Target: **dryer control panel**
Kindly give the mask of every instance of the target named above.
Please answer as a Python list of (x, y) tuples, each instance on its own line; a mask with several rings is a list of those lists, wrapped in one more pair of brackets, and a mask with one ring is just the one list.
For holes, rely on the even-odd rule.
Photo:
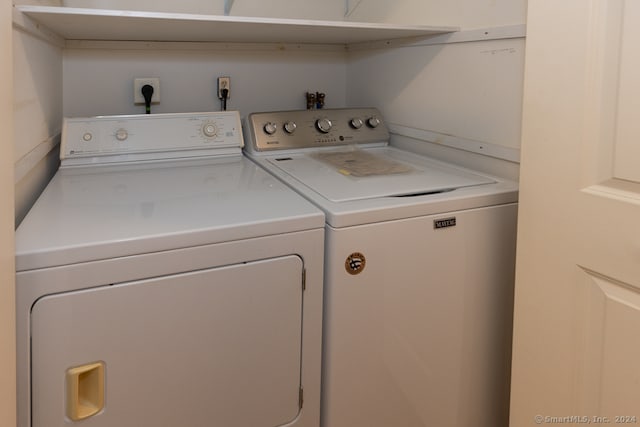
[(374, 108), (355, 108), (351, 109), (300, 110), (254, 113), (249, 115), (246, 124), (250, 138), (245, 149), (257, 152), (278, 150), (374, 143), (388, 143), (389, 137), (389, 132), (378, 110)]
[(65, 164), (102, 163), (149, 160), (154, 160), (217, 155), (232, 151), (238, 152), (243, 144), (243, 140), (240, 117), (237, 111), (223, 112), (112, 116), (104, 116), (84, 118), (65, 118), (63, 126), (61, 148), (61, 158)]

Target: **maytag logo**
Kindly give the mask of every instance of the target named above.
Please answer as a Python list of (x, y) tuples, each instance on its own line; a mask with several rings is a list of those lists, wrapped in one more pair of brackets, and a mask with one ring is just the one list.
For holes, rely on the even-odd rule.
[(366, 259), (363, 254), (358, 252), (354, 252), (348, 256), (345, 262), (345, 268), (348, 273), (352, 275), (356, 275), (361, 273), (364, 269), (366, 264)]
[(434, 229), (438, 229), (456, 226), (456, 217), (449, 217), (451, 218), (447, 218), (436, 220), (434, 220)]

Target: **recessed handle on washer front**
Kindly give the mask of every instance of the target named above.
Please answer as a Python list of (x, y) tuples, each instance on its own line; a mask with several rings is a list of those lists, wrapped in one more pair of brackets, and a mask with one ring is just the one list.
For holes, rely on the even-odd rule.
[(105, 366), (102, 361), (93, 363), (68, 369), (66, 373), (66, 394), (67, 402), (66, 409), (68, 418), (74, 421), (83, 420), (99, 413), (104, 408), (104, 378)]

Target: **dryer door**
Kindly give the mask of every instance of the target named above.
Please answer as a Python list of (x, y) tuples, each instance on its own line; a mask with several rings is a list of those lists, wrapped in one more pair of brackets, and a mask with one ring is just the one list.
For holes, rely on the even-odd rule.
[(32, 409), (32, 427), (69, 426), (81, 420), (84, 426), (154, 427), (161, 426), (276, 426), (291, 422), (299, 412), (301, 353), (302, 278), (303, 262), (297, 255), (65, 293), (43, 297), (34, 304), (31, 315)]

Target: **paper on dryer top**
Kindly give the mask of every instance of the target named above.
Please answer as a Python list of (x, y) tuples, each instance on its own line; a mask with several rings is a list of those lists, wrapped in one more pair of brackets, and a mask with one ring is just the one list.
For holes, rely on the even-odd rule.
[(313, 157), (335, 167), (338, 171), (344, 175), (350, 175), (358, 177), (376, 175), (387, 175), (410, 172), (413, 169), (408, 165), (371, 153), (358, 149), (350, 151), (340, 151), (318, 152), (311, 155)]
[(344, 149), (316, 152), (308, 154), (295, 154), (271, 156), (267, 161), (325, 198), (333, 202), (341, 202), (386, 197), (408, 196), (441, 192), (466, 187), (494, 183), (495, 181), (490, 178), (443, 164), (439, 162), (388, 147), (361, 150), (371, 160), (372, 170), (381, 169), (382, 173), (349, 173), (349, 169), (341, 170), (340, 166), (356, 152), (352, 149)]

